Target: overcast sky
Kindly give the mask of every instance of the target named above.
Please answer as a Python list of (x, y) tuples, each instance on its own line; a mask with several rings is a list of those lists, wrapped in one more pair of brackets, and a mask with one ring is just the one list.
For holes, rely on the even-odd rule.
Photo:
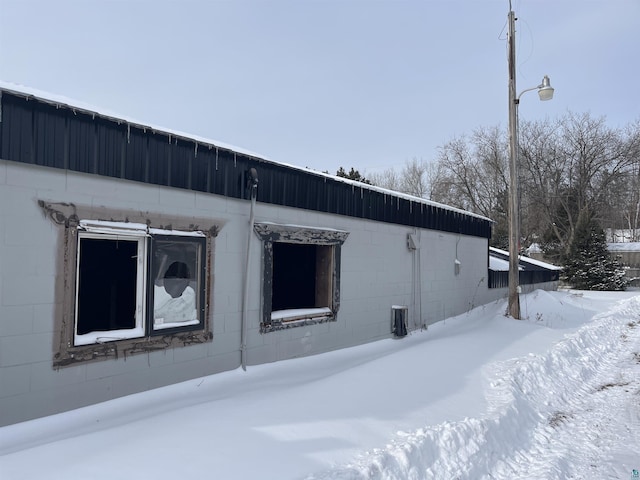
[[(95, 0), (0, 0), (0, 79), (72, 98), (148, 123), (236, 145), (274, 160), (334, 173), (339, 166), (355, 167), (365, 174), (399, 166), (411, 158), (435, 160), (439, 146), (480, 126), (507, 126), (508, 104), (506, 37), (509, 0), (194, 0), (190, 1), (146, 0), (113, 1)], [(568, 111), (605, 116), (610, 127), (624, 126), (640, 118), (640, 0), (512, 0), (517, 19), (517, 91), (536, 86), (547, 73), (556, 91), (552, 102), (540, 102), (534, 92), (523, 95), (519, 111), (521, 120), (554, 119)]]

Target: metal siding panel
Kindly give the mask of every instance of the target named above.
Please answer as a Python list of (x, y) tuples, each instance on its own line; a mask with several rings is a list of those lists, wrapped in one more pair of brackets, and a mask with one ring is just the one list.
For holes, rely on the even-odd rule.
[(281, 187), (278, 191), (274, 192), (275, 194), (275, 203), (279, 205), (285, 205), (287, 195), (287, 191), (289, 184), (289, 179), (286, 170), (281, 170), (279, 174), (281, 181)]
[(191, 167), (191, 162), (193, 158), (195, 149), (194, 144), (179, 140), (176, 139), (170, 146), (171, 159), (170, 166), (171, 175), (170, 178), (170, 186), (181, 188), (190, 188), (190, 181), (191, 177), (190, 173)]
[(364, 188), (362, 192), (361, 205), (361, 218), (371, 218), (372, 213), (376, 207), (375, 200), (377, 196), (377, 192), (373, 192)]
[(309, 177), (306, 181), (307, 186), (306, 195), (306, 201), (307, 205), (310, 210), (318, 210), (320, 203), (319, 192), (319, 188), (322, 184), (322, 178), (314, 175)]
[(95, 139), (95, 128), (92, 118), (84, 114), (78, 114), (71, 118), (69, 125), (69, 168), (75, 171), (87, 173), (95, 173), (94, 167), (96, 150)]
[(209, 191), (209, 167), (215, 163), (215, 150), (210, 149), (206, 146), (198, 145), (197, 150), (192, 161), (191, 178), (191, 188), (198, 191), (205, 192)]
[(153, 133), (148, 138), (148, 153), (149, 157), (148, 176), (149, 183), (160, 185), (169, 185), (169, 173), (170, 154), (169, 136)]
[(257, 192), (257, 202), (270, 203), (270, 193), (273, 188), (273, 177), (271, 169), (267, 168), (261, 164), (258, 169), (258, 180), (259, 180)]
[(332, 180), (330, 183), (331, 187), (331, 207), (329, 212), (333, 214), (337, 214), (340, 210), (340, 205), (342, 201), (342, 197), (341, 184)]
[[(281, 193), (284, 189), (285, 183), (285, 178), (282, 174), (282, 170), (278, 167), (274, 166), (269, 166), (268, 170), (270, 177), (268, 180), (269, 185), (267, 198), (269, 203), (278, 204), (281, 198)], [(260, 191), (261, 185), (259, 184), (258, 190)]]
[(411, 225), (411, 217), (412, 219), (411, 210), (411, 201), (406, 199), (401, 199), (400, 205), (401, 211), (401, 221), (403, 225)]
[(288, 205), (297, 207), (301, 207), (304, 202), (303, 190), (301, 187), (301, 183), (300, 172), (292, 172), (291, 179), (290, 192), (290, 196)]
[(296, 193), (297, 201), (299, 208), (311, 209), (311, 204), (312, 199), (310, 193), (312, 188), (313, 182), (312, 183), (313, 177), (309, 176), (298, 175), (296, 179)]
[(371, 196), (375, 199), (374, 205), (374, 209), (371, 213), (371, 216), (367, 218), (376, 219), (382, 217), (383, 211), (386, 207), (386, 194), (381, 192), (377, 192)]
[(214, 177), (214, 189), (215, 193), (226, 196), (229, 196), (229, 181), (230, 179), (229, 170), (233, 168), (234, 162), (232, 153), (225, 150), (218, 149), (218, 153), (217, 168)]
[(338, 188), (339, 195), (338, 196), (337, 210), (336, 213), (343, 215), (349, 215), (349, 205), (351, 197), (351, 185), (345, 184), (340, 184)]
[(336, 209), (335, 213), (342, 215), (347, 215), (347, 210), (348, 200), (350, 193), (350, 185), (338, 182), (337, 189), (337, 198)]
[(127, 136), (125, 154), (124, 178), (135, 181), (146, 182), (147, 178), (148, 138), (144, 133), (143, 130), (134, 128), (128, 131)]
[(293, 178), (294, 184), (293, 189), (295, 193), (296, 201), (301, 208), (309, 208), (311, 204), (309, 200), (309, 191), (311, 187), (311, 182), (305, 182), (303, 176), (298, 174)]
[(363, 187), (359, 187), (357, 190), (356, 195), (354, 206), (354, 216), (359, 217), (357, 218), (362, 218), (363, 210), (363, 198), (365, 189)]
[(257, 194), (257, 200), (261, 202), (272, 203), (273, 199), (273, 193), (277, 187), (276, 182), (276, 177), (272, 169), (263, 168), (258, 172), (259, 182)]
[(258, 162), (254, 167), (256, 168), (258, 175), (258, 187), (256, 192), (257, 196), (257, 201), (263, 201), (264, 195), (266, 192), (261, 193), (261, 187), (267, 187), (267, 184), (269, 176), (269, 172), (263, 163)]
[(345, 194), (345, 185), (340, 182), (335, 182), (334, 189), (334, 197), (335, 201), (333, 204), (333, 209), (331, 213), (340, 214), (344, 214)]
[(284, 174), (285, 183), (284, 184), (284, 188), (282, 189), (281, 204), (287, 206), (291, 205), (295, 205), (294, 196), (294, 177), (291, 171), (285, 171)]
[(41, 105), (38, 109), (34, 110), (34, 142), (35, 164), (58, 168), (64, 168), (66, 157), (65, 145), (66, 141), (66, 122), (63, 109), (58, 111), (48, 106)]
[(210, 169), (211, 178), (210, 182), (212, 190), (212, 193), (223, 195), (225, 194), (224, 180), (224, 173), (226, 160), (224, 152), (217, 148), (215, 150), (215, 161), (214, 168)]
[(228, 186), (228, 195), (235, 198), (243, 198), (245, 190), (245, 184), (246, 161), (245, 157), (240, 154), (233, 153), (233, 167), (227, 173), (229, 177)]
[(335, 213), (334, 203), (335, 205), (335, 199), (334, 184), (330, 180), (326, 180), (324, 187), (324, 194), (323, 196), (325, 204), (325, 208), (320, 210), (330, 213)]
[(209, 190), (210, 193), (220, 194), (219, 187), (219, 181), (218, 177), (220, 174), (220, 168), (219, 164), (220, 160), (220, 152), (218, 148), (214, 146), (210, 151), (212, 157), (210, 166), (208, 170), (209, 174), (208, 180)]
[(341, 213), (349, 216), (353, 216), (354, 209), (353, 204), (355, 193), (355, 185), (345, 185), (343, 196), (343, 200), (341, 203), (342, 209)]
[(296, 178), (298, 172), (294, 171), (287, 172), (287, 182), (284, 191), (283, 201), (283, 205), (287, 205), (292, 207), (296, 207), (300, 205), (300, 199), (297, 194), (296, 189)]
[(275, 168), (274, 174), (279, 178), (280, 188), (274, 192), (275, 196), (275, 203), (278, 205), (287, 205), (287, 197), (289, 182), (289, 177), (286, 170), (281, 168)]
[(97, 160), (96, 173), (107, 176), (119, 178), (122, 176), (122, 169), (123, 145), (126, 140), (126, 131), (125, 126), (103, 120), (96, 120), (96, 126), (97, 142), (98, 146), (97, 151)]
[(3, 92), (2, 99), (2, 158), (25, 163), (32, 163), (33, 153), (32, 143), (33, 133), (32, 111), (26, 100), (14, 97)]

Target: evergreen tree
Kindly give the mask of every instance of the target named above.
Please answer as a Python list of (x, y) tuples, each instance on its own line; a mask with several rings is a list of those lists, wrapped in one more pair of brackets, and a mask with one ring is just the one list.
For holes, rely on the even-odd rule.
[(360, 182), (367, 184), (371, 184), (371, 182), (363, 176), (362, 176), (358, 170), (355, 170), (352, 166), (348, 174), (343, 167), (339, 167), (338, 171), (336, 172), (336, 176)]
[(626, 290), (626, 280), (624, 276), (624, 270), (618, 260), (613, 258), (608, 252), (604, 230), (598, 224), (587, 209), (583, 209), (579, 215), (574, 234), (565, 263), (563, 274), (563, 279), (575, 288), (589, 290)]

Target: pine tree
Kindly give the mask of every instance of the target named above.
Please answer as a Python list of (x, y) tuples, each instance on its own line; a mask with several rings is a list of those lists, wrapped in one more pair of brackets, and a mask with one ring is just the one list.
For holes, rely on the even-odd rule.
[(348, 173), (345, 171), (343, 167), (339, 167), (338, 171), (336, 172), (336, 176), (353, 180), (368, 184), (372, 184), (370, 181), (360, 174), (360, 172), (352, 167)]
[(580, 213), (573, 238), (570, 244), (569, 252), (566, 258), (563, 274), (563, 279), (575, 288), (587, 290), (626, 290), (626, 281), (623, 268), (619, 261), (611, 256), (608, 252), (604, 230), (600, 227), (588, 210), (584, 209)]

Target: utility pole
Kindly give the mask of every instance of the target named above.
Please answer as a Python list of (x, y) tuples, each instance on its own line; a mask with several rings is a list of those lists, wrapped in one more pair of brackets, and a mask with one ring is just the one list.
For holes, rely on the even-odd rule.
[(520, 241), (519, 226), (519, 200), (518, 149), (518, 107), (519, 99), (516, 95), (515, 39), (515, 13), (510, 9), (508, 16), (508, 60), (509, 82), (509, 169), (510, 175), (509, 198), (509, 285), (508, 308), (509, 315), (515, 319), (520, 319), (519, 284), (519, 245)]

